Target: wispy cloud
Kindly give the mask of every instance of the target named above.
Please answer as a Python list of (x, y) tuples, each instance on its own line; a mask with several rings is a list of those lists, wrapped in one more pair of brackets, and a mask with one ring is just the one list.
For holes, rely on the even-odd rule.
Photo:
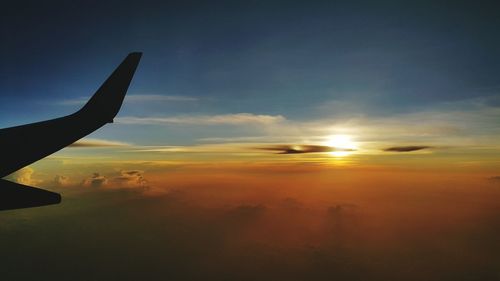
[(278, 143), (289, 142), (290, 140), (295, 141), (298, 137), (294, 135), (266, 136), (261, 136), (254, 136), (232, 137), (216, 137), (200, 138), (196, 141), (207, 143)]
[(99, 139), (85, 138), (87, 139), (82, 139), (70, 145), (70, 147), (115, 147), (126, 146), (130, 146), (130, 144), (123, 142), (108, 140)]
[(125, 97), (125, 101), (128, 102), (168, 102), (172, 101), (179, 102), (183, 102), (196, 101), (199, 99), (195, 97), (176, 95), (163, 95), (147, 94), (145, 95), (128, 95)]
[(225, 143), (221, 144), (210, 144), (202, 145), (180, 146), (149, 146), (137, 147), (130, 152), (151, 152), (174, 153), (255, 153), (255, 145), (244, 144), (234, 143)]
[(179, 124), (202, 125), (221, 125), (225, 124), (230, 125), (253, 124), (274, 124), (287, 120), (282, 115), (258, 115), (250, 113), (237, 113), (235, 114), (211, 115), (189, 116), (167, 117), (122, 117), (114, 119), (117, 123), (128, 124)]
[(300, 144), (296, 145), (286, 144), (277, 144), (253, 143), (221, 143), (217, 144), (208, 144), (185, 146), (153, 146), (149, 147), (145, 146), (136, 148), (130, 152), (150, 152), (173, 153), (230, 153), (255, 155), (260, 150), (263, 154), (266, 151), (275, 152), (278, 154), (296, 154), (315, 153), (338, 152), (348, 152), (357, 151), (354, 149), (336, 148), (336, 147), (321, 145), (314, 145)]
[(427, 149), (433, 148), (430, 146), (393, 146), (395, 147), (391, 147), (383, 149), (383, 151), (390, 152), (410, 152), (422, 150)]
[[(177, 95), (168, 95), (148, 94), (143, 95), (126, 95), (124, 102), (128, 103), (151, 102), (189, 102), (198, 101), (198, 98), (194, 97)], [(64, 100), (57, 104), (69, 106), (78, 105), (84, 105), (88, 101), (90, 97), (81, 97), (79, 98)]]
[(57, 102), (58, 105), (70, 106), (79, 105), (83, 105), (91, 98), (89, 97), (85, 98), (81, 97), (81, 98), (70, 99), (64, 100)]
[(319, 153), (339, 151), (354, 151), (354, 149), (347, 149), (337, 148), (329, 146), (317, 145), (276, 145), (272, 146), (262, 147), (257, 148), (263, 150), (275, 151), (279, 154), (293, 154), (314, 153)]

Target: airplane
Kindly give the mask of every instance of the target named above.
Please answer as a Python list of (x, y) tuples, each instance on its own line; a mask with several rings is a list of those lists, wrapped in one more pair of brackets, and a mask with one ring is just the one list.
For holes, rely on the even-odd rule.
[(128, 55), (100, 87), (97, 91), (81, 109), (74, 113), (67, 116), (45, 121), (7, 128), (0, 129), (0, 146), (7, 152), (0, 155), (0, 210), (8, 210), (57, 204), (61, 203), (61, 196), (57, 193), (9, 181), (2, 178), (51, 154), (69, 145), (109, 123), (113, 123), (114, 118), (120, 109), (131, 81), (142, 55), (139, 51), (128, 54)]

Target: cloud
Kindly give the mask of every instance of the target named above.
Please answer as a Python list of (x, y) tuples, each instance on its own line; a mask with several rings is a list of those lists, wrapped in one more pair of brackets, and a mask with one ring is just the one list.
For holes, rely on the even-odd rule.
[(40, 182), (40, 181), (33, 179), (32, 175), (34, 174), (34, 169), (33, 169), (30, 167), (25, 167), (20, 170), (16, 172), (14, 177), (16, 182), (20, 184), (27, 185), (35, 185)]
[(303, 208), (304, 208), (304, 204), (298, 200), (294, 198), (291, 197), (287, 197), (281, 201), (279, 206), (287, 210), (299, 210)]
[(204, 125), (230, 125), (253, 124), (274, 124), (287, 120), (282, 115), (258, 115), (250, 113), (237, 113), (235, 114), (212, 115), (190, 116), (168, 117), (122, 117), (114, 119), (116, 122), (124, 124), (181, 124)]
[(235, 153), (242, 154), (246, 153), (251, 154), (255, 154), (256, 150), (273, 151), (279, 154), (291, 154), (316, 153), (342, 151), (355, 151), (355, 149), (349, 149), (337, 148), (329, 146), (315, 145), (290, 145), (286, 144), (274, 145), (268, 145), (264, 143), (221, 143), (219, 144), (196, 145), (188, 146), (155, 146), (138, 148), (133, 151), (140, 152), (153, 152), (176, 153)]
[[(126, 95), (124, 102), (126, 103), (143, 102), (184, 102), (197, 101), (198, 98), (186, 96), (174, 95), (166, 95), (148, 94), (143, 95)], [(89, 97), (80, 97), (80, 98), (65, 100), (58, 103), (58, 104), (63, 105), (69, 106), (78, 105), (84, 105), (88, 101)]]
[(500, 182), (500, 176), (494, 176), (487, 178), (492, 181), (499, 182)]
[[(130, 189), (130, 190), (135, 189), (143, 194), (152, 196), (157, 195), (165, 195), (165, 189), (157, 188), (150, 185), (148, 181), (144, 176), (144, 171), (140, 170), (121, 170), (121, 171), (108, 174), (104, 174), (97, 172), (94, 173), (89, 177), (83, 180), (80, 185), (86, 187), (92, 187), (101, 188), (109, 190)], [(68, 183), (68, 179), (65, 177), (57, 176), (55, 180), (61, 183), (61, 185)]]
[(191, 101), (196, 101), (199, 99), (198, 98), (186, 96), (174, 95), (160, 95), (150, 94), (147, 94), (143, 95), (128, 95), (125, 97), (125, 101), (128, 102), (165, 102), (176, 101), (180, 102)]
[(343, 212), (356, 210), (359, 207), (355, 204), (351, 203), (347, 203), (343, 204), (336, 204), (328, 207), (327, 210), (328, 213), (331, 214), (335, 215)]
[(214, 137), (200, 138), (196, 140), (200, 142), (211, 143), (266, 143), (276, 143), (290, 141), (290, 139), (295, 139), (298, 137), (294, 135), (283, 135), (275, 136), (263, 135), (258, 136), (253, 136), (231, 137)]
[(54, 178), (53, 183), (54, 185), (59, 186), (68, 186), (70, 184), (69, 179), (68, 177), (61, 175), (56, 175)]
[(409, 152), (416, 151), (434, 148), (431, 146), (394, 146), (396, 147), (391, 147), (383, 149), (383, 151), (390, 152)]
[(148, 187), (148, 182), (145, 178), (143, 174), (144, 174), (144, 172), (139, 170), (123, 170), (125, 171), (120, 171), (120, 175), (111, 179), (112, 182), (118, 187), (126, 187), (135, 188), (139, 187), (143, 188)]
[(274, 146), (262, 147), (258, 149), (265, 150), (275, 151), (279, 154), (293, 154), (314, 153), (320, 153), (338, 151), (354, 151), (354, 149), (347, 149), (337, 148), (329, 146), (317, 145), (276, 145)]
[(258, 204), (254, 205), (250, 204), (242, 204), (227, 211), (227, 222), (231, 225), (239, 225), (247, 223), (255, 220), (263, 215), (268, 208), (263, 204)]
[(110, 147), (125, 146), (129, 146), (131, 145), (123, 142), (107, 140), (86, 138), (87, 139), (82, 139), (70, 145), (69, 147)]
[[(229, 175), (224, 168), (218, 172), (186, 173), (167, 173), (160, 171), (150, 179), (161, 176), (176, 188), (165, 188), (169, 193), (153, 197), (143, 196), (134, 189), (107, 189), (113, 185), (113, 178), (123, 175), (134, 176), (142, 173), (132, 168), (114, 174), (100, 173), (109, 177), (108, 187), (98, 189), (106, 192), (93, 192), (92, 188), (81, 188), (90, 192), (68, 196), (67, 202), (56, 207), (37, 208), (2, 217), (1, 231), (6, 252), (22, 251), (5, 261), (9, 267), (7, 273), (14, 271), (6, 280), (35, 279), (21, 275), (26, 257), (40, 261), (44, 268), (27, 271), (29, 275), (45, 274), (54, 262), (63, 265), (57, 270), (69, 274), (77, 270), (81, 280), (92, 279), (96, 274), (107, 276), (115, 274), (118, 268), (125, 268), (123, 280), (138, 280), (145, 271), (152, 276), (168, 276), (176, 280), (199, 280), (201, 276), (211, 279), (245, 280), (249, 276), (264, 280), (324, 280), (332, 276), (342, 280), (359, 280), (382, 279), (395, 276), (407, 280), (408, 273), (414, 274), (410, 280), (430, 280), (436, 275), (421, 274), (421, 269), (431, 267), (444, 258), (451, 258), (455, 267), (437, 268), (439, 275), (435, 279), (452, 280), (457, 275), (456, 268), (466, 268), (459, 273), (471, 274), (478, 268), (483, 270), (485, 261), (495, 261), (498, 253), (491, 245), (497, 244), (499, 215), (491, 188), (478, 188), (475, 173), (470, 175), (471, 181), (445, 175), (428, 180), (427, 173), (403, 172), (404, 183), (392, 176), (394, 171), (390, 170), (381, 175), (380, 170), (368, 171), (359, 177), (360, 170), (349, 171), (328, 168), (329, 173), (299, 175), (289, 172), (268, 177), (248, 171)], [(373, 259), (385, 259), (403, 270), (397, 273), (391, 268), (364, 270), (373, 267)], [(53, 246), (55, 242), (73, 247), (54, 247), (54, 259), (43, 259), (47, 251), (37, 250), (42, 245)], [(96, 256), (80, 267), (75, 267), (70, 257), (87, 257)], [(465, 187), (452, 195), (443, 192), (450, 183)], [(125, 258), (116, 257), (114, 249), (122, 249), (127, 244)], [(429, 192), (436, 196), (430, 200), (412, 200), (417, 196), (429, 198)], [(36, 239), (29, 239), (32, 232), (47, 233)], [(199, 267), (198, 272), (191, 274), (183, 268)], [(455, 255), (462, 245), (467, 245), (462, 256)], [(470, 243), (478, 235), (484, 238), (481, 243)], [(128, 256), (146, 256), (152, 258), (131, 260)], [(96, 248), (113, 250), (94, 255)], [(382, 181), (381, 189), (374, 191), (372, 185)], [(408, 186), (415, 187), (412, 194), (405, 196)], [(495, 275), (496, 264), (492, 262), (488, 268)], [(26, 247), (16, 248), (20, 240), (27, 242)], [(472, 264), (468, 254), (472, 250), (476, 255)], [(477, 232), (478, 221), (486, 231)], [(88, 273), (89, 266), (99, 271)], [(414, 260), (423, 261), (415, 267)], [(482, 200), (470, 200), (471, 195)], [(458, 204), (466, 208), (452, 208)], [(449, 232), (453, 235), (435, 235)]]
[(196, 145), (188, 146), (145, 146), (137, 148), (133, 151), (138, 152), (151, 152), (174, 153), (255, 153), (255, 149), (249, 145), (228, 143), (224, 143), (222, 144)]
[(83, 180), (81, 184), (82, 186), (99, 187), (106, 185), (107, 185), (108, 181), (108, 180), (106, 177), (102, 176), (98, 173), (94, 173), (91, 177), (88, 178)]
[(82, 98), (70, 99), (61, 101), (56, 104), (68, 106), (79, 105), (83, 105), (87, 102), (89, 98), (85, 98), (81, 97)]

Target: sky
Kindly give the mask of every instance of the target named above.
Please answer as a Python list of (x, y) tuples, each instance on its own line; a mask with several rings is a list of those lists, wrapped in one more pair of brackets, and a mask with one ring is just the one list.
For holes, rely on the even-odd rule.
[(7, 177), (11, 180), (56, 191), (64, 197), (60, 205), (0, 213), (0, 243), (10, 259), (2, 274), (20, 280), (32, 280), (41, 275), (61, 274), (87, 280), (139, 278), (185, 280), (386, 280), (469, 280), (498, 278), (500, 219), (500, 51), (498, 4), (491, 1), (305, 1), (28, 1), (4, 4), (0, 12), (0, 127), (9, 127), (64, 116), (78, 110), (129, 52), (139, 51), (144, 53), (120, 112), (113, 122), (72, 145)]

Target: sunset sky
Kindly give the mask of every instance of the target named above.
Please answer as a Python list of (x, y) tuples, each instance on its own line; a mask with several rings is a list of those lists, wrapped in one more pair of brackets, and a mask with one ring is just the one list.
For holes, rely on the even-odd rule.
[[(76, 143), (7, 177), (11, 180), (60, 192), (64, 198), (61, 205), (0, 213), (0, 244), (5, 243), (4, 257), (11, 256), (10, 268), (0, 273), (29, 280), (38, 274), (64, 274), (80, 276), (83, 280), (144, 277), (170, 277), (176, 280), (323, 280), (474, 280), (475, 275), (490, 280), (499, 277), (500, 258), (500, 198), (500, 19), (495, 1), (452, 1), (315, 1), (56, 1), (4, 4), (0, 12), (0, 127), (9, 127), (64, 116), (79, 109), (130, 51), (144, 52), (122, 108), (115, 121)], [(22, 260), (45, 260), (39, 267)]]

